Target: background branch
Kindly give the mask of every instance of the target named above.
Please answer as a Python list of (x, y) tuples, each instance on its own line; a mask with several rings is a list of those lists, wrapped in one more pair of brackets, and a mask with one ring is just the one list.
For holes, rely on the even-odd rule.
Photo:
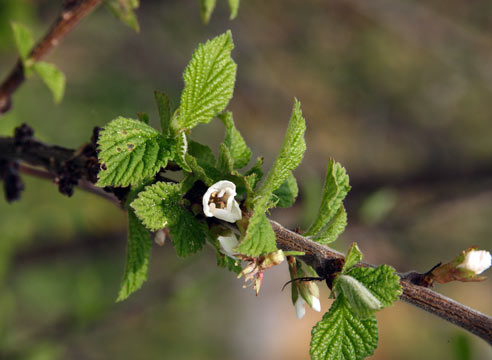
[[(85, 174), (82, 183), (80, 179), (77, 184), (101, 196), (108, 198), (93, 186), (94, 178), (87, 178), (87, 158), (84, 162), (81, 150), (76, 151), (56, 146), (47, 145), (31, 138), (19, 145), (15, 138), (0, 138), (0, 154), (10, 160), (19, 160), (30, 165), (43, 167), (46, 171), (41, 171), (25, 166), (21, 166), (21, 172), (48, 179), (52, 173), (52, 178), (56, 179), (58, 172), (67, 170), (67, 163), (71, 164), (70, 169), (78, 174)], [(492, 345), (492, 318), (439, 294), (432, 290), (412, 283), (410, 279), (400, 274), (403, 293), (400, 298), (405, 301), (458, 326), (473, 333)], [(344, 260), (343, 254), (314, 242), (303, 236), (287, 229), (275, 221), (270, 221), (276, 234), (278, 247), (283, 250), (290, 250), (301, 251), (306, 254), (300, 258), (315, 269), (319, 275), (329, 280), (331, 275), (341, 270)], [(369, 263), (362, 266), (371, 266)]]
[[(29, 57), (36, 62), (43, 58), (47, 53), (59, 44), (59, 43), (77, 24), (85, 16), (94, 8), (101, 3), (102, 0), (67, 0), (64, 4), (61, 13), (55, 21), (46, 35), (32, 50)], [(21, 60), (19, 58), (16, 64), (8, 76), (0, 86), (0, 114), (7, 112), (11, 106), (11, 99), (12, 95), (25, 79), (24, 72)]]

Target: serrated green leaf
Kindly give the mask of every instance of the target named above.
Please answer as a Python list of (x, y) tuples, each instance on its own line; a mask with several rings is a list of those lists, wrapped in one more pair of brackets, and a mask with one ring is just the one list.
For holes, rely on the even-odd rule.
[(349, 182), (349, 178), (344, 168), (332, 159), (330, 159), (327, 170), (321, 203), (317, 217), (314, 222), (305, 234), (305, 236), (311, 236), (317, 234), (338, 212), (343, 200), (350, 189)]
[(350, 247), (345, 257), (345, 263), (343, 267), (341, 272), (344, 273), (348, 270), (353, 266), (362, 261), (363, 255), (359, 248), (358, 249), (357, 243), (353, 242)]
[(140, 30), (138, 20), (134, 11), (136, 9), (139, 7), (139, 0), (105, 0), (105, 3), (110, 10), (114, 16), (137, 32)]
[(205, 243), (205, 235), (200, 223), (193, 215), (183, 208), (179, 206), (179, 211), (174, 221), (170, 222), (169, 227), (172, 242), (176, 250), (178, 256), (183, 257), (195, 253), (202, 248)]
[(34, 45), (34, 41), (31, 32), (27, 27), (22, 24), (16, 22), (12, 22), (11, 26), (13, 33), (14, 41), (20, 57), (25, 67), (25, 62), (28, 58), (31, 51)]
[(231, 154), (229, 150), (225, 144), (220, 144), (219, 151), (219, 155), (217, 164), (217, 168), (221, 173), (229, 175), (233, 173), (233, 160), (231, 156)]
[(228, 0), (228, 2), (230, 10), (230, 18), (231, 20), (237, 17), (239, 7), (240, 3), (240, 0)]
[(244, 238), (239, 245), (237, 249), (238, 253), (248, 255), (254, 257), (260, 256), (262, 254), (273, 252), (277, 250), (276, 243), (276, 236), (266, 215), (262, 212), (255, 212), (250, 219), (246, 233)]
[(216, 116), (225, 109), (229, 101), (232, 97), (236, 73), (236, 65), (230, 55), (234, 47), (231, 32), (229, 31), (209, 41), (204, 44), (200, 44), (198, 48), (194, 53), (190, 62), (185, 70), (183, 77), (184, 77), (185, 87), (182, 93), (180, 107), (178, 116), (173, 118), (172, 125), (176, 132), (186, 129), (191, 129), (199, 123), (208, 123)]
[(189, 142), (188, 150), (189, 154), (196, 158), (197, 161), (200, 166), (209, 167), (215, 167), (216, 163), (216, 159), (212, 151), (209, 146), (201, 144), (195, 141), (191, 140)]
[(253, 194), (254, 191), (257, 185), (262, 178), (263, 176), (262, 166), (263, 164), (263, 159), (262, 157), (258, 157), (256, 163), (245, 173), (245, 177), (248, 188), (248, 193)]
[(147, 186), (144, 191), (140, 192), (136, 200), (131, 203), (131, 207), (134, 209), (137, 216), (147, 228), (155, 231), (165, 227), (169, 227), (171, 239), (178, 255), (183, 257), (196, 252), (203, 247), (205, 240), (205, 235), (199, 221), (190, 213), (180, 205), (182, 194), (182, 190), (179, 184), (171, 184), (163, 182), (159, 182), (151, 186)]
[(99, 179), (96, 185), (101, 187), (108, 186), (127, 186), (131, 184), (135, 184), (148, 177), (155, 175), (161, 168), (167, 166), (167, 161), (173, 157), (171, 150), (173, 146), (168, 140), (164, 139), (159, 132), (144, 123), (137, 120), (120, 117), (108, 123), (101, 132), (98, 142), (98, 146), (100, 151), (98, 156), (103, 169), (98, 174)]
[(66, 79), (64, 74), (53, 64), (48, 63), (39, 61), (33, 64), (32, 68), (41, 78), (46, 85), (50, 90), (53, 96), (55, 103), (59, 103), (62, 99), (64, 94)]
[(349, 303), (356, 316), (361, 319), (366, 319), (371, 316), (377, 311), (383, 308), (383, 304), (374, 296), (370, 290), (366, 288), (363, 284), (351, 276), (347, 275), (339, 275), (335, 281), (335, 288), (338, 294), (343, 293), (343, 294)]
[(376, 268), (355, 267), (351, 269), (346, 273), (361, 282), (366, 288), (370, 290), (373, 295), (380, 300), (384, 307), (391, 306), (399, 297), (402, 293), (399, 276), (396, 274), (395, 269), (388, 265), (382, 265)]
[(204, 24), (208, 24), (210, 20), (212, 14), (215, 8), (216, 4), (216, 0), (200, 0), (200, 12), (202, 20)]
[(157, 105), (160, 121), (161, 131), (164, 136), (170, 136), (170, 132), (171, 130), (170, 125), (172, 113), (171, 115), (171, 105), (169, 97), (163, 92), (159, 91), (154, 91), (155, 100)]
[(306, 127), (305, 121), (302, 115), (300, 104), (296, 99), (291, 117), (286, 134), (283, 141), (280, 152), (272, 167), (268, 173), (266, 179), (261, 185), (253, 201), (255, 211), (263, 212), (267, 210), (268, 204), (273, 192), (286, 180), (291, 172), (298, 166), (302, 159), (306, 146), (304, 138), (304, 134)]
[(321, 230), (315, 235), (309, 238), (314, 241), (319, 243), (325, 245), (329, 244), (335, 241), (344, 231), (347, 225), (347, 214), (343, 205), (341, 205), (338, 210), (334, 217), (329, 221), (325, 228)]
[(277, 202), (275, 206), (283, 208), (289, 208), (294, 204), (298, 194), (298, 190), (297, 181), (291, 171), (287, 178), (278, 189), (273, 192), (274, 198)]
[(234, 165), (234, 169), (238, 169), (242, 168), (248, 164), (250, 160), (252, 153), (250, 149), (241, 135), (234, 125), (233, 117), (231, 112), (225, 112), (227, 113), (220, 114), (219, 117), (224, 124), (226, 130), (226, 134), (224, 142), (225, 145), (229, 150), (233, 159)]
[(152, 240), (149, 232), (140, 222), (132, 210), (128, 208), (128, 236), (126, 260), (124, 275), (118, 296), (116, 301), (123, 301), (131, 294), (139, 289), (146, 280), (148, 271), (150, 251), (152, 244)]
[(184, 172), (191, 172), (192, 170), (190, 166), (187, 161), (188, 151), (188, 140), (185, 131), (177, 134), (175, 138), (176, 142), (176, 155), (174, 159)]
[(333, 303), (330, 309), (314, 327), (311, 334), (310, 354), (312, 360), (361, 360), (373, 354), (377, 346), (378, 336), (378, 331), (377, 322), (375, 316), (373, 315), (367, 319), (362, 320), (357, 317), (345, 298), (341, 293)]

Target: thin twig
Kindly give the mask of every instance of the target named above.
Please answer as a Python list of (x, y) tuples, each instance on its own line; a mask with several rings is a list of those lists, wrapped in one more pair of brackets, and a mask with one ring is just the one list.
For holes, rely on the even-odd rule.
[[(35, 62), (41, 59), (51, 50), (58, 45), (63, 38), (75, 27), (80, 20), (84, 17), (93, 9), (103, 1), (101, 0), (67, 0), (64, 4), (62, 11), (45, 36), (32, 50), (29, 57)], [(19, 59), (8, 76), (0, 86), (0, 114), (7, 112), (11, 106), (11, 99), (12, 95), (25, 79), (24, 72), (21, 60)]]
[[(416, 285), (403, 275), (400, 275), (403, 292), (400, 299), (424, 310), (458, 326), (478, 336), (492, 346), (492, 318), (435, 292), (428, 288)], [(270, 222), (277, 238), (277, 244), (280, 249), (288, 251), (300, 251), (305, 253), (300, 258), (314, 268), (319, 275), (329, 280), (328, 276), (341, 270), (344, 260), (343, 254), (313, 241), (295, 232), (288, 230), (280, 224), (271, 220)], [(62, 164), (75, 153), (73, 150), (42, 144), (33, 139), (23, 145), (23, 151), (19, 152), (15, 146), (12, 138), (0, 138), (0, 154), (11, 159), (19, 160), (31, 165), (44, 167), (49, 173), (57, 174), (57, 167), (52, 164)], [(78, 183), (89, 188), (94, 187), (88, 180), (87, 183)], [(98, 195), (107, 198), (107, 196), (99, 191), (92, 191)], [(27, 148), (31, 144), (37, 151), (31, 151)], [(31, 176), (38, 173), (29, 169)], [(41, 177), (46, 178), (47, 174), (41, 173)], [(361, 266), (373, 266), (368, 263)]]

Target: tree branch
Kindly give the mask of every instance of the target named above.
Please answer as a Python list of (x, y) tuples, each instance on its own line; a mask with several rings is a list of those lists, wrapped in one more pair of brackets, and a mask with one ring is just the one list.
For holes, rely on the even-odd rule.
[[(444, 296), (428, 288), (413, 283), (411, 277), (399, 273), (403, 292), (400, 299), (424, 310), (458, 326), (478, 336), (492, 346), (492, 318)], [(24, 142), (22, 146), (16, 145), (16, 138), (0, 138), (0, 154), (9, 160), (19, 160), (30, 165), (43, 167), (48, 172), (33, 171), (31, 167), (20, 166), (22, 172), (46, 178), (52, 173), (52, 178), (56, 179), (59, 172), (67, 171), (67, 163), (71, 164), (71, 169), (79, 174), (87, 174), (87, 161), (74, 161), (80, 152), (56, 146), (47, 145), (31, 138)], [(297, 233), (284, 228), (281, 224), (271, 220), (270, 222), (276, 234), (278, 247), (283, 250), (294, 251), (301, 251), (306, 254), (300, 258), (314, 268), (320, 276), (327, 279), (329, 285), (330, 276), (341, 270), (344, 262), (343, 254), (315, 242)], [(94, 178), (85, 177), (85, 187), (93, 188)], [(99, 190), (94, 192), (99, 195), (103, 195)], [(361, 266), (373, 266), (368, 263)]]
[[(53, 24), (48, 32), (45, 36), (32, 50), (30, 54), (30, 58), (37, 62), (47, 54), (51, 50), (58, 45), (60, 41), (64, 38), (66, 34), (72, 30), (82, 18), (86, 16), (91, 10), (101, 3), (102, 0), (66, 0), (60, 14)], [(24, 72), (21, 60), (19, 59), (8, 76), (0, 86), (0, 114), (7, 112), (11, 106), (11, 99), (12, 95), (25, 79)]]

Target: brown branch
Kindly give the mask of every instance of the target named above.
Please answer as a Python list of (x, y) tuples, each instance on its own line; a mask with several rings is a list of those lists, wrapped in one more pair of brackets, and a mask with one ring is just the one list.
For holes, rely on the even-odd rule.
[[(403, 292), (400, 299), (424, 310), (458, 326), (480, 337), (492, 346), (492, 318), (439, 294), (428, 288), (414, 284), (409, 276), (400, 275)], [(277, 238), (277, 244), (280, 249), (286, 250), (301, 251), (305, 253), (301, 258), (315, 269), (319, 275), (327, 279), (329, 284), (329, 276), (341, 270), (344, 260), (343, 254), (314, 242), (303, 236), (287, 229), (275, 221), (270, 221)], [(75, 151), (55, 146), (51, 146), (40, 143), (33, 139), (23, 145), (21, 152), (15, 145), (15, 139), (9, 138), (0, 138), (0, 154), (10, 160), (19, 160), (32, 165), (44, 167), (49, 173), (57, 174), (57, 170), (67, 161), (73, 158)], [(37, 172), (29, 170), (30, 174), (37, 176)], [(49, 177), (44, 173), (39, 173), (44, 178)], [(102, 195), (99, 191), (95, 191), (97, 195)], [(25, 171), (28, 167), (20, 167)], [(371, 266), (369, 263), (362, 266)], [(91, 183), (88, 187), (94, 187)], [(33, 146), (32, 150), (27, 148)]]
[[(76, 26), (78, 22), (90, 12), (94, 8), (102, 2), (102, 0), (67, 0), (64, 5), (60, 14), (53, 24), (48, 32), (45, 36), (32, 50), (29, 57), (35, 62), (39, 61), (51, 50), (58, 45), (61, 40)], [(11, 99), (12, 95), (25, 79), (24, 72), (21, 60), (19, 58), (16, 64), (8, 76), (0, 86), (0, 114), (7, 112), (11, 106)]]

